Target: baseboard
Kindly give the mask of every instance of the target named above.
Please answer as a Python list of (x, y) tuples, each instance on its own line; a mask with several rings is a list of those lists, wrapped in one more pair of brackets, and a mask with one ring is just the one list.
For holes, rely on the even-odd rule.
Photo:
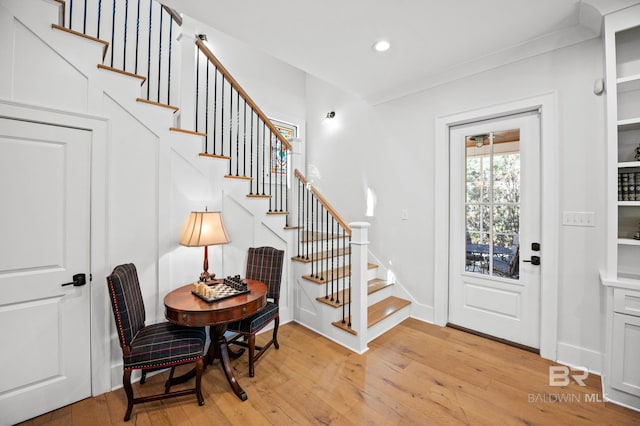
[(562, 342), (558, 342), (557, 347), (557, 362), (566, 365), (580, 367), (586, 367), (590, 373), (601, 375), (603, 362), (603, 354), (594, 350), (588, 349)]

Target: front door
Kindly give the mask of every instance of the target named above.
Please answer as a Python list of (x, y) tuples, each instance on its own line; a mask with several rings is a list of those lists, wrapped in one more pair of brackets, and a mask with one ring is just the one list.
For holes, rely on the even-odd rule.
[[(90, 169), (91, 135), (89, 131), (5, 118), (0, 118), (0, 335), (3, 339), (0, 354), (0, 424), (13, 424), (91, 396), (90, 346), (90, 285), (89, 281), (90, 251)], [(61, 285), (74, 282), (75, 274), (86, 274), (86, 286)]]
[(540, 267), (534, 256), (540, 257), (540, 205), (540, 151), (539, 118), (537, 111), (493, 120), (452, 127), (450, 133), (450, 182), (451, 186), (450, 205), (451, 218), (450, 239), (449, 323), (530, 347), (540, 348)]

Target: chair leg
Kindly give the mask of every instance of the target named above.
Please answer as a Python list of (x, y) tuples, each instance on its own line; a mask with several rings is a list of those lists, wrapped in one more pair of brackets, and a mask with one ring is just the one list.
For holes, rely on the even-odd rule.
[(130, 370), (124, 371), (123, 376), (123, 385), (127, 398), (127, 409), (124, 418), (125, 423), (130, 419), (132, 410), (134, 403), (133, 391), (131, 383), (131, 372)]
[(279, 324), (279, 316), (276, 316), (274, 320), (274, 327), (272, 340), (276, 349), (279, 349), (279, 344), (277, 340), (277, 335)]
[(254, 377), (254, 368), (255, 346), (255, 334), (250, 334), (248, 337), (249, 360), (249, 375), (250, 377)]
[(201, 384), (202, 374), (204, 370), (204, 362), (202, 358), (196, 362), (196, 375), (195, 386), (196, 394), (199, 406), (204, 405), (204, 400), (201, 389)]
[(172, 366), (170, 372), (169, 376), (166, 382), (165, 383), (165, 394), (170, 392), (170, 388), (173, 380), (175, 370), (175, 366)]

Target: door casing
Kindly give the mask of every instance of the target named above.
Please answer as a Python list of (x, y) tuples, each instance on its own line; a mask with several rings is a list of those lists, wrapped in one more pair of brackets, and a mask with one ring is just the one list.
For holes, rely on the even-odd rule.
[(434, 242), (435, 246), (434, 273), (434, 309), (433, 316), (435, 324), (445, 326), (448, 318), (449, 256), (449, 130), (453, 126), (505, 116), (527, 111), (540, 110), (541, 174), (541, 255), (543, 262), (541, 266), (540, 313), (540, 354), (543, 358), (555, 360), (557, 356), (558, 294), (558, 246), (559, 212), (558, 171), (557, 119), (557, 92), (551, 92), (537, 96), (436, 118), (435, 128), (435, 204), (441, 207), (435, 210), (434, 223)]

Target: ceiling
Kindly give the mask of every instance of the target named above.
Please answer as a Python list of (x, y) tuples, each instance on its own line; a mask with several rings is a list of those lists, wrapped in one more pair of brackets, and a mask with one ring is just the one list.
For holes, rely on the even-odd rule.
[[(373, 104), (397, 98), (475, 73), (599, 36), (603, 15), (639, 2), (635, 0), (321, 0), (234, 0), (163, 0), (164, 4), (271, 55), (314, 76), (356, 95)], [(383, 37), (391, 42), (391, 49), (383, 53), (373, 52), (372, 44)]]

